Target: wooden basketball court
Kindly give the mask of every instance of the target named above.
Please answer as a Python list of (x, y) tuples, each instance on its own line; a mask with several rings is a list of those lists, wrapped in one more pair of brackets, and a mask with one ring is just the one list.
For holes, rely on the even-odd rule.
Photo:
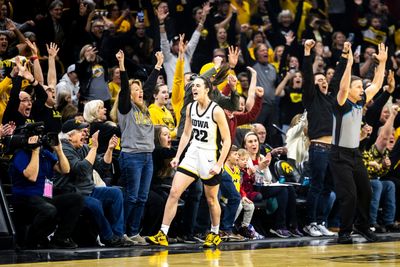
[(367, 243), (362, 237), (355, 235), (353, 245), (337, 245), (334, 238), (312, 238), (308, 237), (287, 239), (269, 238), (265, 240), (225, 243), (217, 250), (204, 250), (198, 245), (177, 244), (171, 245), (168, 249), (157, 247), (143, 246), (139, 247), (115, 249), (97, 248), (85, 248), (73, 250), (48, 250), (0, 251), (0, 267), (15, 266), (22, 267), (26, 266), (37, 267), (44, 266), (49, 267), (68, 266), (91, 267), (116, 266), (120, 267), (145, 266), (158, 266), (162, 267), (177, 266), (203, 267), (208, 266), (243, 266), (247, 267), (260, 266), (365, 266), (400, 266), (400, 234), (380, 234), (380, 242), (374, 243)]

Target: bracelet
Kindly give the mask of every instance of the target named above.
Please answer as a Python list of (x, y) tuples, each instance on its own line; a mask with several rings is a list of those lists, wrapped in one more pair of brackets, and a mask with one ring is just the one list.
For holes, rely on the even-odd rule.
[(164, 26), (165, 25), (164, 21), (163, 23), (159, 23), (159, 26)]
[(32, 62), (38, 59), (38, 57), (36, 56), (31, 56), (30, 58), (30, 62), (31, 60)]
[(349, 52), (342, 52), (342, 54), (349, 54)]
[(34, 84), (36, 81), (36, 79), (33, 79), (33, 81), (30, 81), (30, 84)]
[(202, 23), (198, 23), (199, 26), (203, 27), (205, 25)]

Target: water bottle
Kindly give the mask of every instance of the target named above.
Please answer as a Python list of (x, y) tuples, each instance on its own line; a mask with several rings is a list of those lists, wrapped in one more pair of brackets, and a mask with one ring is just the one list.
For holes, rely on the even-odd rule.
[(280, 175), (279, 179), (279, 183), (284, 184), (285, 182), (285, 176), (281, 175)]
[(303, 186), (308, 186), (310, 182), (309, 179), (309, 177), (304, 177), (304, 179), (302, 185)]

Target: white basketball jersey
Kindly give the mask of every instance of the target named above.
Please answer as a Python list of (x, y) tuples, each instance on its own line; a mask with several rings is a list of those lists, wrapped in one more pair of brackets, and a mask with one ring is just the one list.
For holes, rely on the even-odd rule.
[(208, 149), (217, 150), (221, 141), (218, 129), (217, 124), (214, 120), (213, 115), (214, 108), (218, 105), (214, 102), (211, 102), (203, 114), (198, 114), (198, 102), (196, 101), (192, 103), (190, 111), (190, 116), (192, 124), (192, 130), (193, 136), (191, 145), (195, 146), (202, 149)]

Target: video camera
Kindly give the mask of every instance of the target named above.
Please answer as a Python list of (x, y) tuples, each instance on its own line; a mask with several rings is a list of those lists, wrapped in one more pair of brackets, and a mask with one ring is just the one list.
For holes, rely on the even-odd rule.
[[(3, 154), (12, 154), (15, 150), (20, 149), (33, 149), (42, 145), (47, 146), (56, 146), (59, 144), (58, 133), (53, 132), (45, 133), (44, 130), (44, 122), (36, 122), (34, 123), (29, 123), (22, 126), (16, 128), (13, 135), (6, 136), (1, 139), (1, 143), (3, 144), (3, 148), (1, 149)], [(39, 137), (36, 143), (30, 143), (29, 140), (31, 136), (37, 136)]]

